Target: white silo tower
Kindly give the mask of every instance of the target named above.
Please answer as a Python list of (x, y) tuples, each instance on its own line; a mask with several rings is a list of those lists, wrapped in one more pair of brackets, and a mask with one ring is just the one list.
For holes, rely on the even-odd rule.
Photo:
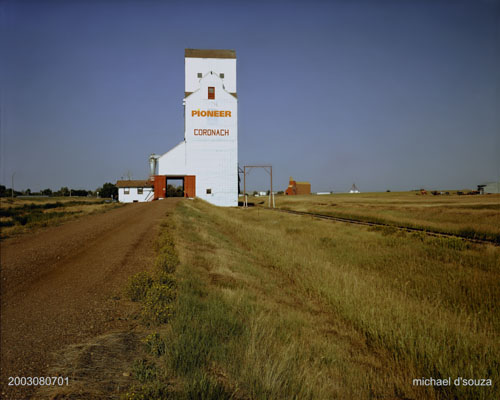
[(234, 50), (213, 50), (185, 49), (185, 92), (184, 103), (185, 125), (184, 140), (165, 154), (157, 157), (155, 176), (155, 197), (160, 199), (168, 178), (183, 178), (185, 193), (187, 197), (199, 197), (213, 204), (221, 206), (238, 206), (238, 134), (237, 111), (236, 70), (236, 55)]

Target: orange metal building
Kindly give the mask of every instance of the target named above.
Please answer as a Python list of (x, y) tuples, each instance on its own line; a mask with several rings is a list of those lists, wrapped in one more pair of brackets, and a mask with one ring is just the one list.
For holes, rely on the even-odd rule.
[(286, 195), (295, 195), (310, 194), (311, 192), (311, 184), (308, 182), (296, 182), (291, 176), (290, 178), (289, 185), (285, 192)]

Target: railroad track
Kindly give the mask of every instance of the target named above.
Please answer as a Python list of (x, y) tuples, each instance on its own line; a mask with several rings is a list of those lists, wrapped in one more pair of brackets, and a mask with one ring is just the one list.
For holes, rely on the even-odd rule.
[(493, 240), (471, 238), (464, 235), (444, 233), (426, 230), (427, 229), (394, 225), (377, 222), (372, 222), (328, 215), (306, 212), (275, 208), (271, 210), (292, 214), (310, 216), (316, 218), (361, 225), (380, 227), (389, 227), (408, 232), (419, 232), (431, 236), (439, 237), (456, 238), (470, 242), (484, 244), (491, 244), (496, 246), (500, 246), (500, 243)]

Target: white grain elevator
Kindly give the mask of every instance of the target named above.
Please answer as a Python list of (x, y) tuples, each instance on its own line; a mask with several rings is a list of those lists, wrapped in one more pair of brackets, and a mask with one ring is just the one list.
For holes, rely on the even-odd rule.
[(166, 178), (183, 178), (186, 197), (198, 197), (218, 206), (238, 206), (238, 141), (236, 67), (236, 54), (234, 50), (215, 50), (185, 49), (185, 93), (183, 102), (185, 123), (184, 140), (162, 156), (152, 155), (150, 159), (152, 167), (151, 175), (154, 175), (155, 197), (160, 199), (162, 187), (166, 185)]

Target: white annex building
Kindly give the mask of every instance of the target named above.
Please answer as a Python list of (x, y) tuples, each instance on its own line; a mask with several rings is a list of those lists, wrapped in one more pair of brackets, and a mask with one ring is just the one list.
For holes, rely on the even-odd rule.
[(123, 181), (118, 181), (116, 185), (118, 189), (118, 197), (119, 201), (125, 203), (140, 202), (149, 201), (154, 198), (153, 186), (153, 182), (150, 180), (121, 180)]
[[(185, 96), (183, 101), (185, 122), (184, 139), (177, 145), (162, 155), (152, 154), (150, 158), (150, 181), (154, 191), (154, 196), (147, 196), (154, 200), (166, 197), (167, 179), (183, 179), (185, 197), (198, 197), (218, 206), (238, 206), (238, 138), (236, 72), (236, 55), (234, 50), (211, 50), (185, 49)], [(119, 181), (117, 185), (124, 188), (128, 181)], [(144, 196), (141, 201), (149, 200)]]

